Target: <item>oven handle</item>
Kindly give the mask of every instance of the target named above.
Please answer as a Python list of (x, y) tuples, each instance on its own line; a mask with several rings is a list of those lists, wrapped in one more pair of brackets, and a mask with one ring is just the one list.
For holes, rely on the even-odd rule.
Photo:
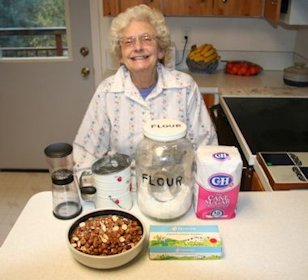
[(218, 127), (217, 123), (218, 125), (218, 120), (219, 116), (225, 115), (224, 114), (224, 113), (222, 109), (220, 104), (218, 102), (218, 104), (211, 106), (209, 109), (210, 116), (214, 124), (216, 129), (218, 128), (217, 125)]

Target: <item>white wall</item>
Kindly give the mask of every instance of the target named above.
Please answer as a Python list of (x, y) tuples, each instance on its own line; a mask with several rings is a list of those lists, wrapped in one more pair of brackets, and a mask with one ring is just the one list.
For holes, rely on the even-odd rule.
[(272, 27), (267, 21), (259, 18), (251, 18), (247, 19), (243, 18), (226, 18), (210, 17), (204, 18), (200, 17), (196, 18), (172, 18), (167, 18), (167, 22), (174, 38), (178, 41), (182, 36), (182, 27), (190, 26), (191, 30), (191, 42), (197, 43), (199, 44), (205, 42), (204, 41), (213, 43), (218, 48), (216, 49), (227, 51), (234, 50), (241, 51), (245, 50), (256, 51), (292, 51), (294, 47), (295, 31), (287, 31), (278, 27), (277, 29)]
[(292, 63), (293, 50), (295, 45), (296, 31), (285, 30), (280, 27), (276, 28), (272, 27), (268, 22), (260, 18), (233, 18), (211, 17), (202, 18), (201, 16), (194, 18), (167, 18), (167, 21), (176, 43), (177, 48), (182, 49), (183, 45), (182, 40), (183, 34), (182, 30), (187, 26), (191, 26), (191, 44), (200, 44), (206, 42), (212, 43), (217, 49), (224, 60), (239, 59), (246, 59), (261, 64), (264, 69), (282, 69)]
[[(259, 64), (265, 69), (270, 70), (280, 70), (293, 64), (294, 55), (294, 51), (301, 53), (307, 58), (307, 30), (303, 31), (297, 36), (298, 31), (285, 29), (281, 27), (274, 27), (262, 18), (234, 18), (212, 17), (167, 17), (166, 20), (172, 35), (172, 39), (175, 43), (177, 50), (177, 60), (180, 60), (182, 51), (184, 46), (183, 36), (184, 36), (183, 30), (190, 30), (189, 42), (187, 52), (192, 44), (211, 43), (216, 47), (220, 55), (223, 60), (240, 59), (246, 59)], [(108, 49), (108, 40), (103, 45), (105, 56), (103, 59), (106, 69), (113, 69), (117, 67), (117, 63), (110, 57)], [(112, 17), (102, 17), (102, 26), (103, 38), (107, 38)], [(178, 68), (182, 69), (187, 68), (185, 61)]]
[(297, 31), (296, 41), (295, 46), (296, 60), (298, 60), (305, 61), (308, 65), (308, 29), (301, 29)]

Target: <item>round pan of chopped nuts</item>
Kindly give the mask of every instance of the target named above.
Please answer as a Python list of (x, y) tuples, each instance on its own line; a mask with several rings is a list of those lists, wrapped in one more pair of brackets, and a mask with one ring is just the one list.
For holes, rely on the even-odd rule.
[(79, 218), (69, 227), (66, 239), (70, 251), (75, 259), (79, 262), (89, 267), (100, 269), (108, 269), (121, 266), (133, 260), (143, 249), (146, 243), (146, 231), (143, 222), (136, 216), (124, 210), (108, 209), (102, 210), (95, 210), (84, 215)]

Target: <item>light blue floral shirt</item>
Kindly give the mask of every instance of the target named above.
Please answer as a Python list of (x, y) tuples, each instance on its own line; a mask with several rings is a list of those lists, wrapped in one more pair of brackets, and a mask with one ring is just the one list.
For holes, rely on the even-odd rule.
[(73, 152), (76, 171), (90, 167), (94, 161), (100, 158), (107, 152), (111, 150), (129, 155), (133, 158), (136, 146), (143, 137), (142, 129), (146, 121), (156, 119), (167, 118), (180, 120), (187, 125), (187, 136), (196, 148), (200, 145), (217, 145), (217, 136), (197, 85), (190, 75), (176, 70), (167, 70), (163, 65), (157, 64), (158, 80), (156, 86), (144, 100), (138, 90), (132, 82), (130, 74), (125, 66), (121, 66), (116, 73), (100, 83), (90, 103), (73, 144)]

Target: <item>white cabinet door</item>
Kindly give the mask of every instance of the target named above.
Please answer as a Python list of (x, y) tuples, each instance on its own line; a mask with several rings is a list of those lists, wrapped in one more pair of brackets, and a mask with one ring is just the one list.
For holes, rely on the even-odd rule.
[[(0, 60), (0, 169), (47, 169), (43, 150), (49, 144), (55, 142), (65, 142), (72, 143), (88, 104), (95, 90), (91, 32), (89, 0), (69, 0), (68, 5), (68, 12), (71, 34), (72, 54), (69, 60), (57, 61), (8, 62)], [(81, 76), (81, 69), (85, 67), (89, 67), (90, 73), (86, 78)], [(87, 47), (90, 51), (87, 56), (81, 56), (80, 47)]]

